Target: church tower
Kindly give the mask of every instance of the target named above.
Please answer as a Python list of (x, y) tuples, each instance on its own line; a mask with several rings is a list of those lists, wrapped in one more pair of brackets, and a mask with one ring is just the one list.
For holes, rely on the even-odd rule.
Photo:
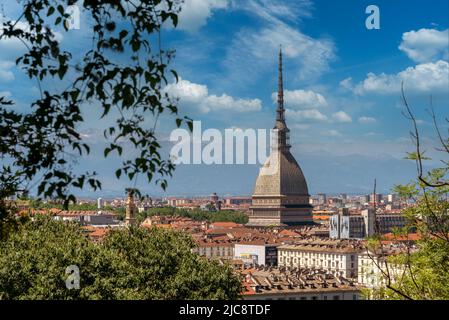
[(136, 223), (136, 206), (134, 200), (134, 189), (127, 189), (126, 211), (125, 216), (125, 224), (128, 226), (137, 224)]
[(276, 121), (274, 129), (275, 134), (275, 138), (270, 155), (260, 170), (255, 186), (250, 210), (248, 226), (281, 226), (311, 224), (313, 223), (312, 214), (312, 207), (309, 203), (310, 196), (304, 175), (300, 167), (294, 158), (290, 151), (291, 146), (289, 142), (290, 132), (286, 124), (285, 117), (282, 60), (282, 50), (279, 51), (279, 67), (278, 90), (276, 117)]

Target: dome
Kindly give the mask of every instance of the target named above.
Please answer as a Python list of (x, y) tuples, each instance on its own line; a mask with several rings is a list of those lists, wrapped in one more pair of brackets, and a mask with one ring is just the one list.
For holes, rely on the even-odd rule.
[(273, 151), (260, 170), (259, 175), (256, 182), (253, 196), (277, 196), (281, 195), (288, 196), (309, 196), (307, 184), (303, 173), (299, 165), (291, 154), (289, 150), (281, 150), (277, 151)]

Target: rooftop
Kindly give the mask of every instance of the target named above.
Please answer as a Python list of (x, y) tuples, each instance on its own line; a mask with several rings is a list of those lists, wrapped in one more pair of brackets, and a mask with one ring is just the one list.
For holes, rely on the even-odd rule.
[(311, 270), (309, 269), (274, 267), (258, 266), (240, 271), (244, 290), (243, 295), (269, 295), (276, 294), (303, 293), (347, 291), (358, 291), (359, 289), (353, 282), (343, 277), (322, 271)]

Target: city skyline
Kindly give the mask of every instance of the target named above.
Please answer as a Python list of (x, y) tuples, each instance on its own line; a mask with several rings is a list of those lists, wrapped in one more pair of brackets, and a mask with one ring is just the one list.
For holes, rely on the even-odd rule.
[[(0, 0), (0, 243), (0, 304), (9, 300), (145, 301), (145, 309), (159, 309), (167, 315), (198, 317), (279, 316), (279, 312), (300, 309), (304, 300), (449, 300), (449, 120), (447, 116), (449, 96), (449, 2), (445, 0), (422, 1), (236, 0)], [(104, 307), (115, 312), (115, 303)]]

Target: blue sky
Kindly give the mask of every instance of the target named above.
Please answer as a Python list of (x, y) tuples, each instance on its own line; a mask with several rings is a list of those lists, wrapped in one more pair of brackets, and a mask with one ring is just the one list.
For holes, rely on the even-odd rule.
[[(280, 44), (284, 52), (284, 82), (288, 124), (291, 130), (292, 152), (302, 167), (312, 193), (369, 192), (375, 176), (382, 191), (387, 192), (393, 184), (405, 182), (415, 177), (414, 165), (403, 160), (405, 152), (413, 149), (409, 136), (410, 124), (403, 116), (399, 90), (400, 82), (404, 81), (411, 104), (418, 118), (424, 141), (431, 154), (436, 140), (427, 111), (429, 96), (433, 96), (435, 110), (440, 117), (446, 116), (449, 98), (449, 4), (447, 0), (422, 1), (306, 0), (287, 1), (265, 0), (186, 0), (178, 29), (167, 27), (163, 33), (163, 44), (178, 51), (173, 66), (183, 80), (169, 86), (170, 92), (180, 98), (180, 112), (203, 122), (204, 128), (272, 128), (275, 106), (272, 96), (277, 87), (277, 52)], [(259, 166), (184, 166), (178, 168), (166, 194), (175, 195), (207, 194), (214, 191), (223, 194), (251, 194)], [(12, 43), (0, 43), (0, 92), (5, 92), (17, 101), (17, 108), (26, 109), (28, 101), (37, 93), (35, 87), (11, 63), (20, 50)], [(97, 170), (104, 179), (104, 195), (121, 194), (126, 182), (115, 182), (113, 172), (118, 159), (105, 161), (101, 157), (101, 121), (90, 120), (83, 127), (87, 141), (97, 147), (90, 157), (79, 159), (80, 168)], [(62, 35), (61, 43), (75, 52), (81, 53), (88, 35), (82, 32), (82, 28)], [(373, 4), (380, 8), (381, 30), (366, 30), (366, 7)], [(165, 141), (173, 127), (168, 118), (162, 118), (159, 127), (161, 139)], [(18, 8), (10, 1), (0, 0), (8, 17), (17, 16)], [(161, 190), (142, 182), (141, 187), (150, 194), (162, 194)], [(89, 24), (87, 18), (83, 17), (82, 23)]]

